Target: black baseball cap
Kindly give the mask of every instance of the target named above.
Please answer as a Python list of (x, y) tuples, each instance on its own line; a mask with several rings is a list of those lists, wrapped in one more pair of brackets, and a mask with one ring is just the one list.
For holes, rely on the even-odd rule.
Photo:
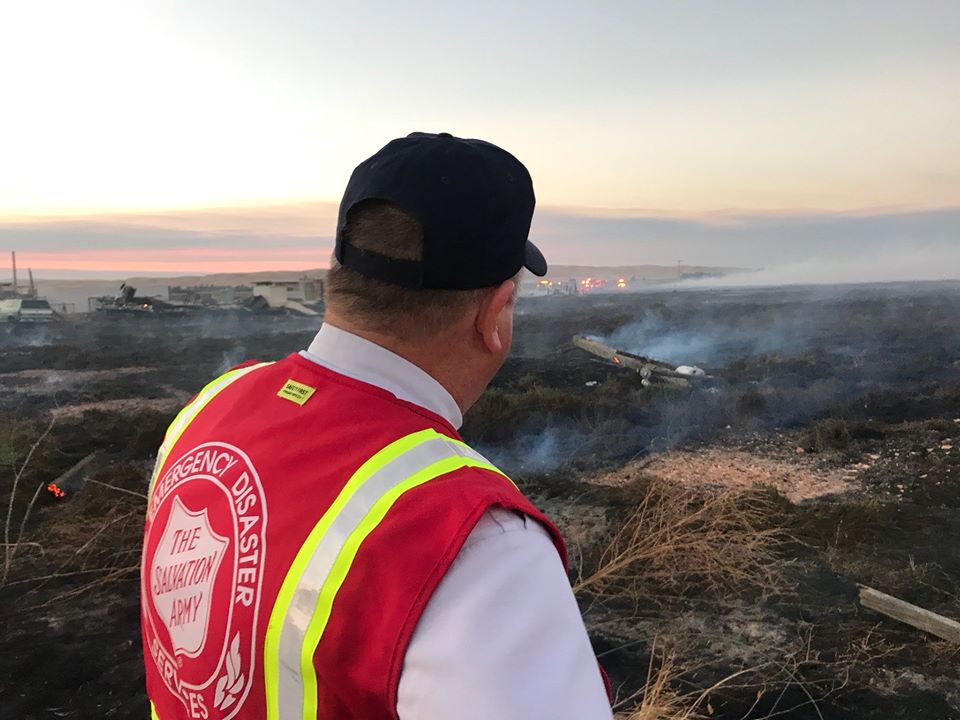
[[(463, 290), (495, 286), (517, 274), (524, 266), (537, 276), (546, 275), (548, 265), (542, 253), (528, 238), (535, 201), (531, 178), (525, 166), (510, 153), (483, 140), (458, 138), (446, 133), (433, 134), (417, 132), (392, 141), (358, 166), (352, 173), (340, 205), (334, 255), (341, 265), (364, 276), (410, 288), (456, 289)], [(395, 259), (351, 245), (343, 236), (347, 217), (351, 209), (367, 199), (393, 202), (420, 222), (423, 235), (423, 257), (421, 261)]]

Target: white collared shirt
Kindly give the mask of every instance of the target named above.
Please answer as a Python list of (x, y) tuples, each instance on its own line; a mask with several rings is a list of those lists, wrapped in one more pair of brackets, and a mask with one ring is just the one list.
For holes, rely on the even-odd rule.
[[(563, 567), (549, 534), (539, 523), (510, 511), (495, 509), (482, 516), (423, 611), (408, 647), (399, 684), (397, 709), (399, 720), (611, 720), (612, 713), (583, 622)], [(389, 350), (325, 323), (303, 356), (338, 373), (385, 389), (396, 397), (428, 409), (458, 428), (463, 421), (459, 407), (446, 389), (425, 371)]]
[(446, 419), (456, 430), (462, 425), (462, 415), (459, 407), (448, 391), (435, 379), (421, 368), (389, 350), (356, 335), (331, 325), (324, 323), (307, 350), (300, 352), (304, 357), (342, 375), (385, 389), (398, 398), (423, 407)]

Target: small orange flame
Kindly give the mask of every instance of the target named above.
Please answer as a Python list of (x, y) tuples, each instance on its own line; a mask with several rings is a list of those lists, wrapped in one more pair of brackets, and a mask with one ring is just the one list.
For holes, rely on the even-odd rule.
[(53, 494), (57, 499), (62, 498), (66, 496), (66, 492), (60, 488), (54, 483), (51, 482), (47, 487), (47, 490)]

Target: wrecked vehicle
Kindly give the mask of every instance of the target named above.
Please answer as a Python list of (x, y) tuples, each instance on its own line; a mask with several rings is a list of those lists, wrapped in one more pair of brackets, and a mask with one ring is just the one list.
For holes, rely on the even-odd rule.
[(118, 294), (114, 297), (90, 298), (90, 310), (104, 314), (143, 315), (181, 315), (205, 310), (203, 306), (172, 303), (157, 297), (136, 296), (137, 288), (122, 282)]
[(620, 350), (604, 344), (597, 339), (586, 335), (577, 334), (572, 337), (573, 345), (613, 364), (633, 370), (642, 377), (642, 386), (661, 385), (680, 387), (689, 387), (692, 382), (709, 378), (705, 371), (697, 366), (687, 365), (676, 366), (666, 362)]

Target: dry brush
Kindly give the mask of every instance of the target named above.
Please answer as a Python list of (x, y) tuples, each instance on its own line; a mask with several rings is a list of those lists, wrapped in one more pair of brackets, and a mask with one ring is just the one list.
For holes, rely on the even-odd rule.
[(774, 520), (781, 515), (782, 500), (773, 493), (760, 489), (701, 489), (679, 486), (655, 477), (640, 477), (636, 481), (641, 489), (638, 503), (615, 531), (589, 570), (582, 569), (574, 586), (575, 593), (597, 600), (619, 599), (639, 602), (683, 595), (695, 587), (701, 593), (718, 597), (739, 594), (748, 590), (768, 594), (784, 590), (785, 584), (779, 552), (790, 537)]

